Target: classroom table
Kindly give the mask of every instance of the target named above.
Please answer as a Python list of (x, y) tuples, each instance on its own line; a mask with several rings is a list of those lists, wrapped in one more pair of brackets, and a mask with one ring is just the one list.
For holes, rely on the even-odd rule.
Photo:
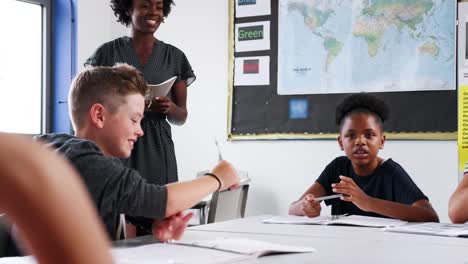
[[(316, 252), (310, 253), (286, 254), (273, 255), (255, 258), (217, 250), (183, 246), (167, 243), (159, 243), (150, 236), (114, 242), (112, 253), (117, 264), (146, 263), (201, 263), (205, 264), (216, 263), (229, 260), (224, 263), (257, 263), (261, 264), (298, 263), (453, 263), (468, 264), (468, 238), (455, 238), (409, 234), (385, 232), (378, 228), (370, 228), (350, 226), (297, 225), (263, 224), (261, 220), (272, 216), (258, 216), (187, 228), (183, 240), (203, 240), (221, 238), (248, 238), (268, 242), (294, 246), (304, 246), (316, 248)], [(15, 261), (4, 262), (0, 258), (0, 263), (19, 263)]]
[(331, 225), (307, 225), (265, 224), (261, 221), (273, 217), (273, 215), (262, 215), (245, 218), (221, 222), (206, 225), (200, 225), (187, 228), (192, 231), (223, 232), (254, 234), (268, 234), (284, 236), (299, 236), (322, 238), (334, 238), (344, 240), (356, 240), (356, 238), (384, 240), (395, 241), (402, 240), (409, 241), (413, 243), (419, 243), (419, 242), (440, 244), (453, 245), (457, 245), (461, 244), (467, 247), (467, 256), (468, 254), (468, 238), (463, 238), (419, 235), (387, 232), (383, 232), (381, 228), (360, 227)]
[[(190, 227), (184, 235), (184, 239), (199, 240), (221, 238), (247, 238), (281, 244), (299, 246), (307, 246), (315, 248), (317, 251), (313, 253), (285, 254), (266, 256), (255, 259), (247, 259), (234, 263), (461, 263), (468, 264), (468, 239), (385, 232), (379, 228), (372, 228), (349, 226), (296, 225), (262, 224), (261, 220), (272, 216), (258, 216), (199, 226)], [(132, 241), (113, 243), (117, 247), (129, 247), (142, 244), (155, 243), (156, 241), (150, 237), (143, 237)], [(150, 247), (154, 254), (175, 247), (182, 255), (185, 249), (175, 245), (169, 245), (155, 244)]]

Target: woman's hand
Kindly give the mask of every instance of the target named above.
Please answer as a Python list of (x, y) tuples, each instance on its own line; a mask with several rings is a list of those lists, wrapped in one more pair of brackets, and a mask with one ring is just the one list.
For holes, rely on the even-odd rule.
[(148, 110), (160, 113), (167, 114), (171, 113), (172, 111), (176, 106), (169, 97), (163, 96), (159, 96), (161, 97), (154, 97), (152, 101), (148, 103), (146, 107), (147, 107)]
[(372, 199), (365, 193), (362, 190), (351, 178), (343, 176), (339, 176), (341, 182), (332, 184), (332, 191), (336, 193), (340, 193), (346, 195), (340, 199), (351, 202), (364, 211), (369, 211), (370, 205)]

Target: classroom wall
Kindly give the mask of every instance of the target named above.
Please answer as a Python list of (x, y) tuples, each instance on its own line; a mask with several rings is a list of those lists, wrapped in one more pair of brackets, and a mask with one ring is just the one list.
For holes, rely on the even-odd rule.
[[(179, 47), (188, 57), (197, 76), (197, 80), (189, 87), (188, 96), (189, 118), (184, 126), (173, 126), (173, 135), (179, 167), (179, 176), (181, 180), (192, 179), (198, 171), (208, 169), (218, 160), (214, 139), (218, 139), (224, 158), (229, 160), (240, 169), (248, 171), (252, 179), (246, 214), (250, 215), (267, 214), (286, 214), (290, 203), (304, 192), (333, 158), (342, 154), (335, 140), (302, 140), (246, 141), (228, 142), (226, 128), (227, 119), (228, 81), (228, 0), (213, 0), (197, 1), (175, 0), (177, 4), (156, 35), (159, 39)], [(439, 215), (441, 221), (448, 221), (447, 210), (448, 199), (455, 188), (458, 180), (457, 161), (457, 141), (394, 141), (387, 141), (381, 156), (392, 158), (403, 166), (429, 198)], [(78, 4), (78, 57), (79, 67), (98, 45), (127, 33), (126, 27), (116, 23), (108, 1), (80, 0)]]

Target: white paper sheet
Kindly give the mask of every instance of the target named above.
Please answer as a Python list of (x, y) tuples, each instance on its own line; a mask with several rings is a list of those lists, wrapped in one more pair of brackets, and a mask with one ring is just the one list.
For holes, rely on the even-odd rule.
[(468, 236), (468, 224), (460, 224), (438, 223), (424, 223), (420, 224), (410, 224), (398, 227), (393, 227), (385, 229), (385, 231), (418, 234), (433, 235), (454, 237), (459, 236)]
[(252, 256), (244, 255), (222, 251), (203, 248), (198, 248), (190, 246), (162, 243), (148, 245), (130, 248), (116, 249), (112, 250), (116, 264), (152, 264), (156, 263), (175, 264), (192, 264), (196, 263), (205, 264), (230, 263), (255, 257)]
[(28, 256), (26, 257), (12, 257), (0, 258), (0, 264), (36, 264), (37, 262), (34, 257)]
[(310, 247), (292, 246), (273, 243), (266, 242), (247, 238), (218, 238), (220, 239), (206, 240), (183, 240), (176, 242), (178, 244), (190, 246), (231, 252), (258, 257), (263, 256), (270, 254), (277, 253), (298, 253), (315, 252), (315, 249)]
[(155, 97), (164, 96), (166, 96), (169, 92), (174, 84), (174, 83), (178, 76), (174, 76), (159, 84), (148, 84), (148, 88), (149, 88), (146, 95), (146, 99), (150, 100)]
[(407, 222), (395, 219), (384, 218), (376, 217), (372, 217), (356, 215), (344, 216), (339, 216), (338, 218), (331, 216), (320, 216), (313, 218), (302, 216), (295, 216), (289, 215), (287, 216), (278, 216), (263, 220), (262, 223), (283, 224), (310, 224), (327, 225), (338, 224), (359, 226), (372, 227), (382, 227), (401, 226), (407, 224)]

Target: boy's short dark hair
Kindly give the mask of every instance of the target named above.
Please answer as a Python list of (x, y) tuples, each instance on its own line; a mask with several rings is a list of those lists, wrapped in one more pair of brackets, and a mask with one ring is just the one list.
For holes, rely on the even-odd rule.
[(365, 93), (356, 93), (358, 94), (353, 94), (347, 97), (337, 106), (336, 111), (336, 123), (341, 129), (344, 119), (348, 116), (355, 113), (368, 113), (374, 115), (382, 130), (383, 130), (383, 123), (388, 119), (389, 115), (389, 109), (386, 103), (382, 100), (372, 95)]
[(103, 66), (89, 67), (79, 74), (73, 79), (69, 93), (69, 110), (74, 128), (81, 128), (84, 124), (86, 114), (93, 104), (99, 103), (105, 106), (111, 113), (115, 113), (120, 105), (125, 104), (125, 96), (132, 94), (139, 94), (144, 97), (147, 91), (148, 87), (144, 79), (143, 74), (133, 67), (126, 64), (117, 64), (112, 67)]
[[(117, 17), (117, 21), (123, 24), (128, 27), (131, 21), (131, 18), (129, 14), (129, 10), (132, 8), (133, 0), (111, 0), (111, 7), (114, 12), (114, 15)], [(163, 17), (167, 17), (171, 11), (171, 6), (175, 4), (173, 0), (163, 0)]]

